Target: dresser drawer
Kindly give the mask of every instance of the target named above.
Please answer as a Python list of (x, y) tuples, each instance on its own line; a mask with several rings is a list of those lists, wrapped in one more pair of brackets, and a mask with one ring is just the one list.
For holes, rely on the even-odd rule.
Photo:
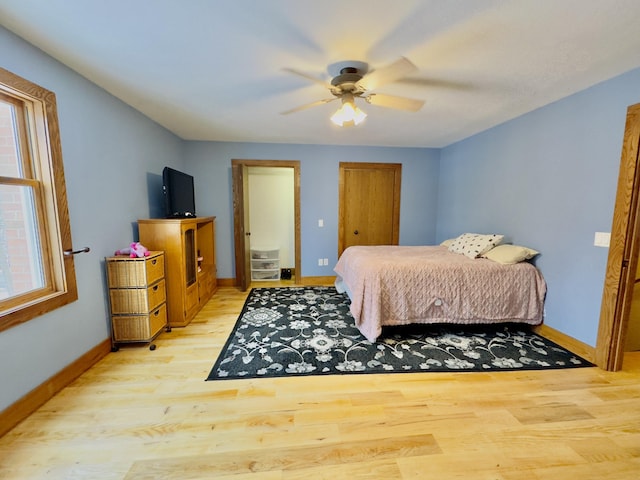
[(151, 252), (150, 256), (140, 258), (118, 257), (109, 257), (107, 260), (107, 271), (109, 284), (112, 288), (143, 287), (153, 284), (158, 280), (164, 277), (164, 252)]
[(163, 304), (148, 314), (142, 315), (130, 315), (112, 316), (112, 320), (114, 341), (119, 342), (140, 342), (149, 341), (153, 339), (167, 323), (166, 304)]
[(147, 288), (126, 288), (110, 289), (111, 312), (115, 315), (119, 314), (138, 313), (148, 313), (166, 300), (165, 285), (164, 279)]

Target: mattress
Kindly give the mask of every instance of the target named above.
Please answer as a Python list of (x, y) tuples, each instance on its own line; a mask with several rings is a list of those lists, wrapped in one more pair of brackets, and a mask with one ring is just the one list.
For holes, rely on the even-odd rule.
[(535, 266), (527, 262), (505, 265), (483, 258), (472, 259), (460, 254), (450, 252), (444, 246), (353, 246), (346, 249), (340, 257), (334, 269), (337, 275), (336, 289), (347, 292), (351, 301), (350, 310), (360, 331), (368, 340), (375, 342), (384, 326), (423, 323), (489, 324), (511, 322), (535, 325), (542, 323), (546, 285), (544, 278)]

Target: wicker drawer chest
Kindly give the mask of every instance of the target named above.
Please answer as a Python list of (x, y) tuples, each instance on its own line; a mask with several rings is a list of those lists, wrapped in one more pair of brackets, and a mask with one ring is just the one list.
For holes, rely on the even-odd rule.
[(164, 262), (164, 251), (152, 251), (149, 256), (140, 258), (132, 258), (124, 256), (107, 257), (106, 260), (112, 328), (113, 350), (117, 350), (117, 344), (138, 342), (150, 343), (150, 349), (155, 349), (155, 345), (151, 343), (164, 327), (169, 332), (167, 320)]

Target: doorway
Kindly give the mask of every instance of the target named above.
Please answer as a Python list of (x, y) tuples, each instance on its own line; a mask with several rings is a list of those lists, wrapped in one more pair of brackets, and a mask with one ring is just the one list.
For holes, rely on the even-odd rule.
[(339, 212), (338, 257), (348, 247), (354, 245), (397, 245), (399, 240), (400, 197), (401, 189), (401, 164), (379, 163), (363, 163), (341, 162), (339, 166)]
[(300, 161), (252, 160), (232, 159), (232, 168), (233, 201), (234, 219), (234, 236), (236, 284), (243, 291), (247, 289), (251, 283), (251, 254), (250, 193), (249, 168), (282, 168), (293, 169), (293, 193), (292, 197), (293, 207), (293, 251), (294, 265), (293, 273), (296, 285), (300, 283), (301, 268), (300, 243)]
[(622, 150), (611, 236), (601, 308), (600, 320), (596, 348), (596, 362), (599, 367), (611, 371), (621, 370), (622, 366), (634, 288), (640, 242), (640, 104), (628, 107)]

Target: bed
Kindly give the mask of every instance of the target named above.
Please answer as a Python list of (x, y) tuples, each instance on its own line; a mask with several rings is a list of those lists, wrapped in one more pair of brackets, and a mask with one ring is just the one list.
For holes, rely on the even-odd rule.
[(489, 324), (511, 322), (537, 325), (542, 323), (546, 284), (539, 270), (527, 261), (505, 264), (486, 258), (475, 258), (452, 252), (445, 246), (351, 246), (343, 252), (334, 269), (337, 275), (336, 286), (339, 292), (346, 292), (351, 301), (350, 310), (361, 333), (371, 342), (375, 342), (384, 326), (423, 323)]

